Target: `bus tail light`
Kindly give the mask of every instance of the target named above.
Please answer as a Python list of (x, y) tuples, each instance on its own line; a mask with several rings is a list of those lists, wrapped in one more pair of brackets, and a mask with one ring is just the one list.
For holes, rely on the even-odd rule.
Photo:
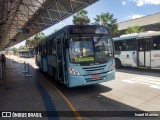
[(79, 71), (77, 71), (77, 70), (73, 68), (69, 68), (69, 74), (76, 75), (80, 75)]
[(115, 69), (115, 64), (113, 64), (109, 67), (109, 71), (111, 71)]

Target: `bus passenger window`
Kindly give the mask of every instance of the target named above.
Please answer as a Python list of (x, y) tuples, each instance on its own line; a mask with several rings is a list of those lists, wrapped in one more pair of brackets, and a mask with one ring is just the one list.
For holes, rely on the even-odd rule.
[(160, 36), (156, 37), (153, 39), (153, 49), (156, 50), (160, 50)]
[(144, 46), (140, 45), (139, 47), (139, 51), (144, 51)]
[(39, 45), (39, 54), (42, 54), (42, 45)]
[(136, 43), (135, 39), (129, 39), (131, 40), (126, 40), (126, 49), (127, 51), (131, 51), (136, 50)]
[(45, 55), (46, 53), (46, 45), (44, 44), (42, 48), (42, 55)]
[(160, 44), (154, 44), (154, 50), (160, 50)]
[(52, 55), (56, 55), (56, 50), (55, 39), (53, 39), (52, 42)]
[(120, 51), (122, 50), (122, 46), (117, 47), (119, 48), (119, 52)]
[(120, 51), (121, 49), (120, 50), (120, 45), (118, 44), (121, 44), (117, 41), (115, 41), (114, 45), (115, 43), (115, 51)]
[(115, 51), (121, 51), (121, 46), (115, 46)]
[(125, 51), (126, 50), (126, 46), (125, 48), (126, 44), (125, 41), (115, 41), (115, 51)]
[(50, 46), (49, 42), (50, 41), (46, 42), (46, 54), (49, 55), (50, 55), (50, 50), (51, 46)]

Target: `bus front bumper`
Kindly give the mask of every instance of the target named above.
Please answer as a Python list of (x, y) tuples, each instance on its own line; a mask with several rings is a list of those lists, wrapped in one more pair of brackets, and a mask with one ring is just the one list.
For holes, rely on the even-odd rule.
[(110, 71), (106, 73), (99, 75), (102, 76), (107, 76), (102, 79), (91, 79), (91, 75), (89, 76), (91, 80), (89, 81), (87, 81), (88, 76), (81, 76), (73, 75), (69, 75), (69, 80), (68, 78), (69, 81), (67, 86), (70, 87), (82, 86), (95, 84), (103, 82), (107, 82), (108, 81), (116, 79), (115, 78), (115, 70), (111, 70), (113, 71)]

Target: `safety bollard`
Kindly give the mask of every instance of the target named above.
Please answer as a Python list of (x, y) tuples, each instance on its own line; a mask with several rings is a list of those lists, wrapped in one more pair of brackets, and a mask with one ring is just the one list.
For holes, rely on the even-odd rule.
[(0, 65), (0, 86), (1, 84), (4, 85), (4, 83), (3, 72), (2, 65)]
[(3, 78), (3, 72), (2, 65), (0, 65), (0, 80), (4, 79)]
[(24, 61), (24, 69), (23, 73), (27, 73), (26, 67), (26, 63)]
[(25, 76), (30, 77), (31, 77), (29, 66), (29, 62), (28, 65), (28, 74)]
[(2, 65), (0, 65), (0, 79), (4, 78), (3, 77), (2, 69)]

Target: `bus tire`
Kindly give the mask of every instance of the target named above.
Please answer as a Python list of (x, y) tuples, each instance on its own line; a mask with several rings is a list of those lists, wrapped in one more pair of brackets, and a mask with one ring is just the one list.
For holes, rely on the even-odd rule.
[(115, 66), (116, 68), (120, 68), (122, 65), (120, 60), (116, 58), (115, 61)]

